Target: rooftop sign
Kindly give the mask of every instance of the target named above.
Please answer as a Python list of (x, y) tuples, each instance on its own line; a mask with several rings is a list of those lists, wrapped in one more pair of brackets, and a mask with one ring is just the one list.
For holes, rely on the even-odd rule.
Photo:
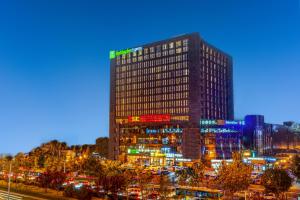
[(118, 51), (114, 50), (111, 50), (109, 54), (109, 58), (112, 59), (113, 59), (117, 56), (129, 54), (129, 53), (139, 51), (137, 50), (142, 50), (142, 47), (139, 47), (135, 48), (130, 48)]

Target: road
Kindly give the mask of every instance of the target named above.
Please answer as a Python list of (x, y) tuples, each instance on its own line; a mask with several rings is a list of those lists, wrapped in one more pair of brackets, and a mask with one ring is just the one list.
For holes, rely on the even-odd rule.
[[(21, 194), (12, 192), (10, 193), (10, 197), (9, 199), (12, 200), (47, 200), (47, 199), (36, 197), (28, 195)], [(0, 200), (8, 200), (8, 199), (7, 191), (0, 190)]]
[[(286, 193), (288, 197), (288, 199), (296, 199), (297, 195), (300, 194), (300, 185), (298, 184), (293, 184), (293, 185), (287, 193), (286, 191)], [(261, 193), (264, 193), (264, 187), (261, 185), (250, 185), (248, 192), (251, 191), (253, 192), (254, 191)]]
[[(14, 194), (10, 194), (10, 195), (9, 199), (12, 200), (21, 200), (24, 198), (22, 197)], [(4, 192), (0, 191), (0, 199), (3, 200), (7, 200), (8, 198), (8, 196), (7, 192)]]

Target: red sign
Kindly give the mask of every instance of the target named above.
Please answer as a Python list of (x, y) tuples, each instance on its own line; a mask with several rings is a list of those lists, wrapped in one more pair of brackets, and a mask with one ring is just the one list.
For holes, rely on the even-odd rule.
[(132, 116), (128, 116), (128, 122), (170, 122), (171, 118), (170, 114), (153, 114), (151, 115)]

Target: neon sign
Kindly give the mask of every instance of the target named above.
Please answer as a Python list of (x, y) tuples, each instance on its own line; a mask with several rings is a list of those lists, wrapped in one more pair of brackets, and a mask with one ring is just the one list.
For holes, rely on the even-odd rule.
[(142, 47), (138, 47), (136, 48), (130, 48), (118, 51), (112, 50), (109, 52), (109, 58), (112, 59), (113, 59), (117, 56), (129, 54), (129, 53), (139, 51), (137, 50), (142, 50)]
[(238, 133), (238, 131), (226, 128), (201, 128), (201, 133)]
[(183, 131), (183, 129), (181, 128), (172, 128), (156, 129), (148, 129), (148, 128), (145, 130), (146, 134), (150, 134), (165, 133), (182, 133)]
[(139, 154), (139, 150), (137, 149), (129, 148), (127, 151), (128, 154)]
[(166, 157), (169, 158), (179, 158), (183, 157), (183, 155), (178, 153), (166, 153)]
[(170, 122), (171, 118), (170, 114), (152, 114), (154, 115), (149, 115), (133, 116), (128, 116), (128, 122), (132, 123), (135, 122)]
[(209, 125), (245, 125), (245, 121), (243, 120), (200, 120), (200, 124), (205, 126), (206, 124), (206, 126)]

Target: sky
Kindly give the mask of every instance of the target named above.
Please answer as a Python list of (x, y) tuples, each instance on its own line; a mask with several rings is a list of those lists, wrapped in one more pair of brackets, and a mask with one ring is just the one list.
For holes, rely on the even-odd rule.
[(69, 144), (93, 144), (97, 137), (108, 136), (109, 111), (109, 50), (126, 48), (164, 39), (184, 33), (197, 32), (208, 42), (228, 53), (233, 57), (235, 118), (240, 119), (249, 114), (264, 114), (266, 122), (279, 123), (289, 120), (300, 122), (300, 63), (300, 0), (158, 0), (96, 1), (90, 0), (0, 0), (0, 153), (16, 153), (20, 151), (27, 152), (41, 143), (54, 139), (65, 141)]

